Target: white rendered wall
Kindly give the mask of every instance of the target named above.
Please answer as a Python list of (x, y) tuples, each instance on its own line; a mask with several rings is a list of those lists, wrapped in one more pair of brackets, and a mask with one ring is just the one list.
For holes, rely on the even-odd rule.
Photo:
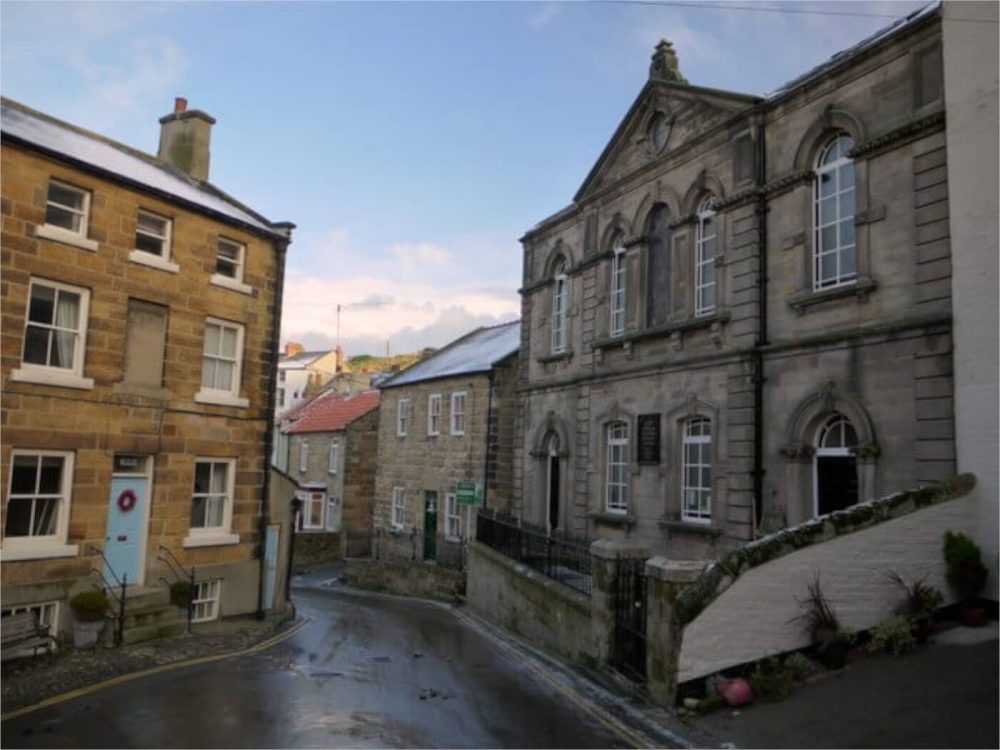
[(1000, 410), (998, 371), (998, 279), (998, 202), (998, 140), (1000, 133), (998, 122), (998, 4), (994, 2), (944, 2), (943, 7), (943, 52), (947, 122), (948, 173), (951, 247), (953, 267), (955, 421), (958, 472), (970, 472), (977, 476), (976, 538), (991, 574), (987, 595), (998, 600), (997, 570), (1000, 496), (998, 477), (998, 414)]
[(974, 500), (968, 495), (802, 549), (752, 569), (741, 576), (685, 628), (679, 660), (679, 682), (705, 676), (725, 668), (808, 646), (810, 641), (800, 624), (792, 621), (803, 611), (797, 600), (805, 599), (808, 583), (819, 573), (823, 592), (833, 606), (842, 626), (854, 631), (869, 628), (891, 616), (906, 594), (886, 576), (891, 571), (910, 581), (926, 576), (925, 583), (940, 589), (948, 601), (955, 600), (944, 579), (943, 531), (975, 532)]

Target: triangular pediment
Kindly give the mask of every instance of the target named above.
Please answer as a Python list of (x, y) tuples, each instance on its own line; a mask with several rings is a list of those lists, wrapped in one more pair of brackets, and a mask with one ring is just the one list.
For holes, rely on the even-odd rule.
[(756, 97), (652, 79), (644, 87), (615, 132), (574, 198), (579, 204), (592, 194), (678, 149), (736, 115), (747, 110), (760, 100)]

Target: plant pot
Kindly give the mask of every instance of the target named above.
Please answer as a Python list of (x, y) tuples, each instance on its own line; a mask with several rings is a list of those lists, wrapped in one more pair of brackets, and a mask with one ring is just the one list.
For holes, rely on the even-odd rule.
[(77, 620), (73, 622), (73, 644), (76, 649), (90, 649), (95, 647), (99, 640), (102, 631), (105, 625), (105, 620), (93, 621), (79, 621)]
[(851, 645), (850, 639), (840, 637), (820, 642), (816, 652), (816, 658), (824, 667), (830, 670), (842, 669), (846, 665)]
[(911, 624), (911, 632), (915, 638), (918, 644), (922, 645), (927, 643), (932, 632), (932, 620), (928, 617), (920, 617), (913, 620)]
[(985, 608), (975, 604), (969, 605), (961, 605), (959, 612), (962, 623), (968, 627), (984, 627), (989, 621), (989, 614)]

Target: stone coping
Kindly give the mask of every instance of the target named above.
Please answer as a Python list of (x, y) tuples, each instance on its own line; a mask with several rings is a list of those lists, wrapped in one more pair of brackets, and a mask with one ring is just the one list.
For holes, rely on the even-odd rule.
[(591, 616), (591, 601), (588, 597), (541, 573), (500, 553), (477, 541), (473, 541), (469, 546), (470, 554), (474, 553), (507, 570), (512, 574), (529, 581), (534, 585), (545, 590), (547, 594), (555, 596), (587, 617)]
[(710, 565), (677, 599), (676, 608), (679, 623), (684, 626), (692, 621), (740, 576), (749, 570), (806, 547), (873, 526), (914, 512), (920, 509), (965, 496), (976, 487), (975, 475), (965, 473), (943, 482), (874, 499), (822, 516), (811, 519), (799, 525), (765, 536), (729, 553)]

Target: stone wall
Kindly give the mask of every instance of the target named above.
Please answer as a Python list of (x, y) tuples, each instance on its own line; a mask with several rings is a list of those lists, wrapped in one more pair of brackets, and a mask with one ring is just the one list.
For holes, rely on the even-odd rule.
[(794, 619), (802, 614), (807, 585), (818, 576), (823, 590), (844, 627), (855, 631), (872, 627), (888, 617), (905, 599), (905, 593), (888, 576), (894, 572), (908, 581), (922, 580), (942, 591), (949, 602), (955, 600), (945, 580), (943, 533), (948, 530), (974, 534), (973, 500), (968, 496), (976, 481), (965, 474), (945, 484), (875, 500), (766, 537), (720, 559), (680, 595), (670, 608), (683, 632), (677, 679), (681, 682), (704, 676), (728, 667), (808, 646), (811, 638)]
[[(366, 550), (365, 539), (369, 539), (373, 531), (373, 519), (375, 495), (375, 481), (378, 457), (379, 421), (379, 408), (353, 421), (345, 431), (343, 467), (343, 497), (341, 515), (341, 527), (344, 533), (344, 555), (357, 556)], [(370, 540), (366, 548), (370, 549)]]
[[(114, 454), (133, 453), (152, 457), (151, 493), (144, 541), (144, 583), (155, 586), (164, 569), (156, 559), (159, 545), (168, 546), (185, 564), (224, 573), (231, 564), (234, 578), (223, 586), (222, 611), (231, 615), (256, 608), (256, 562), (266, 460), (263, 443), (270, 424), (267, 401), (272, 358), (273, 306), (280, 256), (272, 240), (208, 218), (150, 195), (4, 143), (3, 151), (2, 326), (3, 435), (0, 474), (8, 482), (13, 448), (71, 451), (75, 456), (66, 543), (77, 548), (73, 555), (49, 559), (15, 560), (5, 556), (1, 569), (4, 601), (45, 600), (52, 594), (46, 582), (57, 582), (65, 593), (90, 586), (89, 571), (102, 563), (87, 548), (104, 546)], [(12, 371), (20, 366), (30, 280), (45, 279), (85, 288), (91, 293), (82, 375), (93, 380), (93, 388), (66, 388), (11, 380)], [(239, 541), (213, 546), (184, 547), (190, 524), (195, 457), (235, 458), (235, 485), (231, 531)], [(242, 324), (245, 331), (239, 394), (250, 402), (247, 408), (199, 403), (206, 316)], [(45, 223), (48, 179), (56, 178), (91, 192), (88, 238), (98, 244), (95, 251), (38, 237), (35, 229)], [(138, 301), (166, 310), (166, 322), (159, 349), (163, 354), (162, 380), (149, 384), (150, 368), (128, 365), (130, 302)], [(131, 261), (139, 208), (172, 218), (171, 260), (179, 269), (177, 273)], [(245, 293), (211, 283), (219, 236), (245, 243)]]
[(346, 561), (344, 579), (350, 585), (365, 589), (400, 595), (419, 597), (451, 602), (460, 600), (465, 590), (465, 581), (464, 576), (456, 572), (436, 566), (419, 563), (411, 564), (404, 564), (375, 560), (361, 560), (354, 559)]
[(293, 572), (298, 573), (310, 570), (316, 567), (332, 563), (342, 557), (343, 533), (311, 532), (300, 532), (296, 534), (294, 545), (294, 553), (292, 562)]

